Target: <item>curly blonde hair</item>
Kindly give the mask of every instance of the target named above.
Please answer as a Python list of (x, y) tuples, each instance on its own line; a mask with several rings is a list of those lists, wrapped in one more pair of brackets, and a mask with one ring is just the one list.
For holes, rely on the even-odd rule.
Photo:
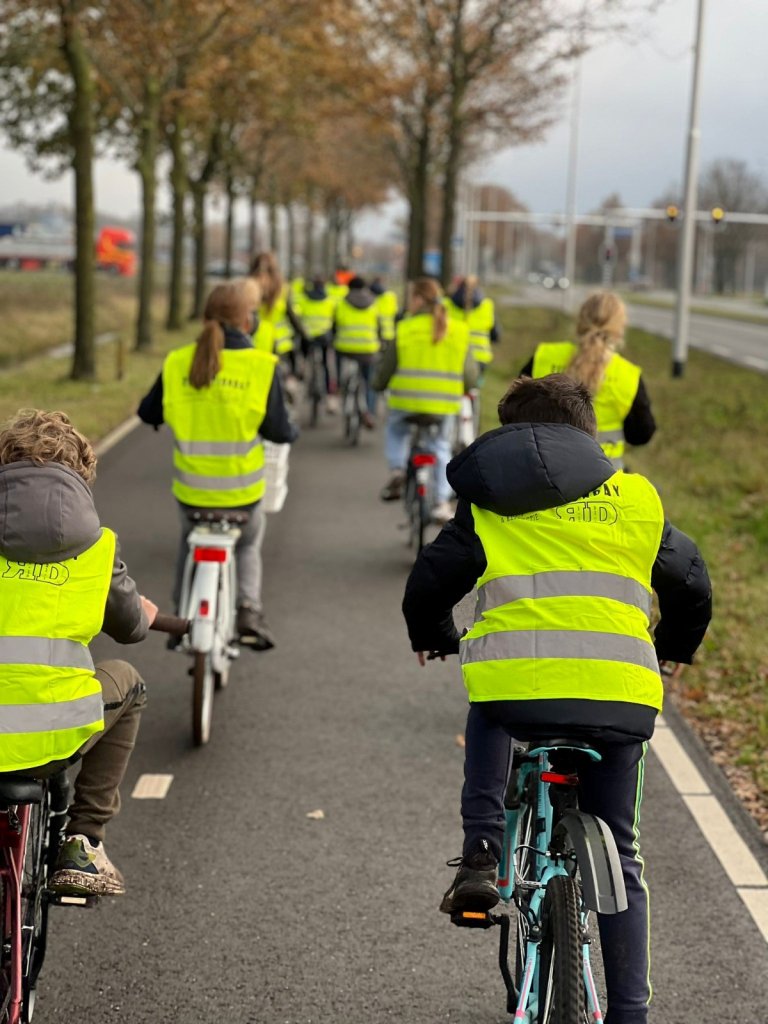
[(0, 466), (27, 460), (39, 465), (57, 463), (72, 469), (89, 485), (95, 480), (97, 458), (91, 443), (72, 424), (68, 416), (62, 411), (49, 412), (36, 409), (21, 409), (0, 428)]

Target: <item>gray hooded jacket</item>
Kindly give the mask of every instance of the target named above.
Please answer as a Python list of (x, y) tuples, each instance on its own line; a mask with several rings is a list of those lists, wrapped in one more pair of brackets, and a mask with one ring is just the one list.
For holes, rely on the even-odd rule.
[[(0, 552), (12, 561), (47, 563), (61, 561), (75, 557), (91, 547), (99, 538), (101, 529), (91, 490), (78, 474), (63, 465), (51, 462), (41, 466), (29, 461), (22, 461), (0, 466)], [(129, 644), (142, 640), (147, 635), (148, 623), (135, 582), (128, 574), (117, 545), (111, 582), (104, 613), (102, 630), (119, 643)]]

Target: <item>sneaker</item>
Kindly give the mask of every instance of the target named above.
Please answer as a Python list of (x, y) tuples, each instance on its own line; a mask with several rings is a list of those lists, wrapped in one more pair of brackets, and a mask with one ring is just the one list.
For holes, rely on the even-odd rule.
[(399, 500), (402, 495), (402, 488), (404, 480), (404, 474), (400, 471), (396, 471), (392, 475), (389, 481), (381, 491), (380, 496), (382, 501), (392, 501)]
[(250, 604), (243, 604), (238, 607), (236, 628), (240, 643), (260, 652), (275, 647), (275, 640), (267, 624), (263, 612), (255, 609)]
[(431, 515), (433, 521), (440, 524), (444, 524), (450, 521), (454, 516), (454, 510), (450, 502), (446, 501), (437, 504), (434, 508)]
[(102, 841), (95, 845), (84, 835), (66, 836), (58, 852), (55, 870), (48, 884), (49, 890), (62, 895), (121, 895), (125, 893), (125, 885), (121, 873), (111, 862), (107, 856)]
[(458, 870), (453, 882), (444, 895), (439, 908), (441, 912), (448, 914), (466, 910), (473, 911), (487, 911), (496, 905), (501, 897), (497, 887), (498, 877), (498, 862), (490, 850), (487, 840), (483, 839), (480, 848), (468, 857), (449, 862), (449, 867), (458, 864)]

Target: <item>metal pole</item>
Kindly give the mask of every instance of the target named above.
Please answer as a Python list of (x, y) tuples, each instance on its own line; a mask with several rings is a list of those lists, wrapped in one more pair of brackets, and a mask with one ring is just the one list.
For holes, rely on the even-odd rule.
[(576, 176), (577, 172), (581, 74), (581, 59), (579, 59), (575, 68), (573, 80), (573, 89), (566, 194), (566, 241), (564, 274), (569, 283), (563, 294), (563, 306), (566, 312), (572, 310), (574, 293), (577, 231), (576, 214)]
[(691, 290), (695, 236), (698, 177), (698, 156), (700, 135), (699, 116), (700, 76), (705, 0), (698, 0), (697, 22), (694, 49), (693, 73), (685, 173), (685, 193), (683, 203), (683, 219), (679, 245), (678, 276), (678, 287), (675, 322), (675, 333), (672, 376), (679, 377), (683, 375), (687, 354), (689, 326), (689, 307)]

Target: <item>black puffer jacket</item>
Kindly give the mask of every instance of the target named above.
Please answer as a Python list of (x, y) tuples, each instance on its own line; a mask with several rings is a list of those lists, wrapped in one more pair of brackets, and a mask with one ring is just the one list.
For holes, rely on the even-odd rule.
[[(595, 441), (587, 434), (566, 424), (515, 424), (502, 427), (483, 435), (449, 464), (448, 478), (459, 498), (456, 516), (418, 557), (406, 585), (403, 609), (413, 650), (458, 653), (459, 637), (453, 618), (453, 607), (472, 590), (487, 566), (484, 550), (474, 528), (471, 504), (505, 515), (516, 515), (556, 507), (583, 496), (607, 480), (615, 471)], [(650, 581), (658, 596), (661, 618), (654, 633), (658, 659), (690, 663), (711, 619), (711, 589), (706, 567), (694, 541), (665, 521), (661, 543)], [(587, 713), (580, 705), (588, 705), (589, 720), (596, 724), (596, 701), (539, 701), (521, 702), (521, 715), (543, 716), (551, 725), (571, 726)], [(651, 734), (655, 712), (632, 705), (622, 705), (618, 728), (613, 711), (609, 717), (614, 724), (607, 732), (624, 733), (623, 738), (646, 738)]]

